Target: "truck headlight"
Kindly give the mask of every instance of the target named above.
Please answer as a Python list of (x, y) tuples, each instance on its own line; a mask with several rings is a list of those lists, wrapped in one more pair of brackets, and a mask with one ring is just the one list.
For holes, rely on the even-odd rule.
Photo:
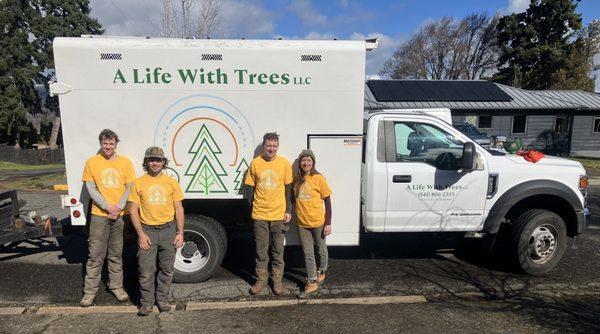
[(587, 205), (587, 199), (589, 182), (588, 177), (587, 175), (581, 175), (579, 179), (579, 189), (581, 192), (584, 198), (584, 207), (588, 206)]

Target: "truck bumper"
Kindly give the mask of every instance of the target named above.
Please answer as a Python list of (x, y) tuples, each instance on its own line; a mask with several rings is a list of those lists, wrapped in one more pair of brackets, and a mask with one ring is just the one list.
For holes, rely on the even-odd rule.
[(591, 216), (590, 212), (588, 208), (585, 208), (581, 211), (577, 212), (577, 234), (579, 234), (583, 233), (587, 230), (590, 220)]

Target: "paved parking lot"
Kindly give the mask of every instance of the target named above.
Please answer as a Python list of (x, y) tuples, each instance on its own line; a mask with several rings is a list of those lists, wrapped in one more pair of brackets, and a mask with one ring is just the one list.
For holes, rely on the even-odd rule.
[[(534, 277), (517, 273), (496, 262), (483, 261), (472, 254), (475, 250), (465, 245), (461, 237), (456, 235), (372, 234), (363, 236), (360, 247), (331, 247), (331, 268), (319, 297), (399, 295), (421, 295), (430, 296), (476, 293), (492, 299), (500, 299), (526, 295), (533, 292), (582, 291), (592, 293), (600, 292), (600, 230), (592, 229), (577, 239), (574, 247), (568, 249), (559, 267), (547, 276)], [(5, 282), (12, 283), (0, 285), (0, 305), (76, 305), (81, 295), (83, 267), (87, 251), (84, 236), (72, 236), (55, 239), (51, 238), (33, 245), (26, 243), (11, 251), (0, 252), (0, 268)], [(207, 282), (192, 284), (175, 284), (172, 290), (173, 302), (182, 303), (211, 300), (257, 300), (274, 298), (268, 292), (256, 297), (249, 296), (247, 291), (250, 285), (253, 259), (251, 236), (248, 232), (231, 235), (229, 251), (221, 269)], [(288, 298), (293, 298), (302, 285), (304, 273), (301, 253), (298, 247), (287, 247), (286, 252), (286, 267), (285, 286), (288, 291)], [(27, 209), (62, 217), (69, 213), (58, 206), (58, 195), (53, 192), (21, 193), (27, 204)], [(126, 286), (132, 296), (133, 303), (137, 302), (137, 289), (135, 244), (130, 244), (125, 254)], [(600, 186), (593, 186), (590, 201), (591, 212), (600, 212)], [(99, 305), (117, 304), (113, 297), (103, 289), (96, 300)]]

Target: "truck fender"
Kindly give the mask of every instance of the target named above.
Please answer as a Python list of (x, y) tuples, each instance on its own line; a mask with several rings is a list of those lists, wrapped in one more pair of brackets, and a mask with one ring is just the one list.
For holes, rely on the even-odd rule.
[(520, 201), (526, 198), (537, 195), (553, 195), (561, 198), (568, 202), (575, 212), (584, 210), (576, 193), (565, 185), (559, 182), (550, 180), (534, 180), (522, 183), (515, 186), (504, 193), (492, 207), (483, 226), (482, 232), (493, 234), (497, 233), (500, 227), (502, 220), (511, 208)]

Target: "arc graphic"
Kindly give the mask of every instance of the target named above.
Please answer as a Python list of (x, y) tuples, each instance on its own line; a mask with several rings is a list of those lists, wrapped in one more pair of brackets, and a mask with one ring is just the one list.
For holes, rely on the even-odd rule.
[(243, 175), (248, 167), (248, 162), (253, 156), (256, 145), (252, 127), (243, 113), (232, 103), (221, 97), (205, 94), (194, 94), (179, 98), (174, 102), (170, 102), (167, 108), (161, 113), (154, 131), (154, 145), (164, 148), (166, 156), (171, 162), (168, 174), (176, 179), (182, 186), (187, 198), (239, 198)]
[(227, 130), (233, 141), (235, 150), (233, 162), (228, 166), (235, 166), (237, 162), (239, 151), (238, 143), (234, 135), (230, 129), (226, 125), (219, 121), (215, 119), (207, 117), (197, 117), (187, 121), (180, 126), (175, 133), (171, 142), (171, 154), (174, 162), (176, 166), (182, 166), (177, 161), (175, 154), (175, 144), (177, 137), (179, 133), (184, 127), (193, 122), (201, 120), (210, 121), (217, 123)]

